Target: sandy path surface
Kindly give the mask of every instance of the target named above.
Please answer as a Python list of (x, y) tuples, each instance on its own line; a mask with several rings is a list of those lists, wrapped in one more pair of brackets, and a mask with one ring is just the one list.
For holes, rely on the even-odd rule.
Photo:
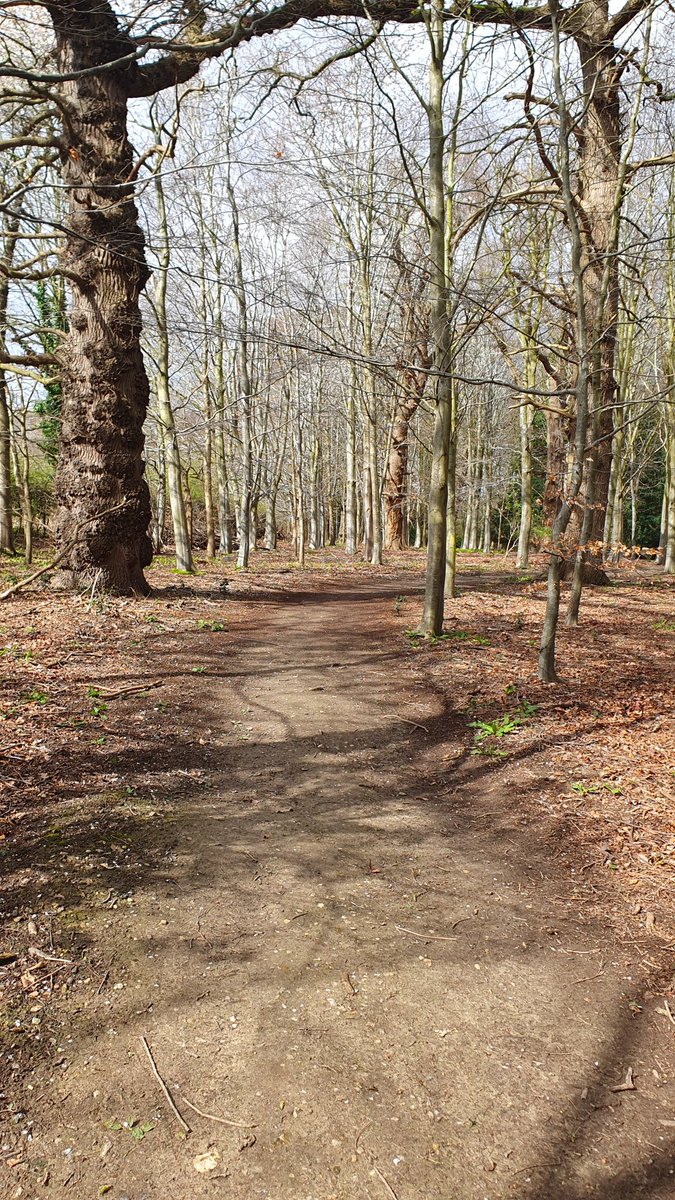
[[(44, 1097), (31, 1153), (34, 1172), (14, 1195), (145, 1200), (232, 1197), (236, 1200), (468, 1200), (672, 1197), (675, 1096), (662, 1019), (630, 1011), (634, 981), (608, 931), (559, 904), (566, 891), (542, 832), (517, 815), (517, 778), (488, 787), (451, 758), (459, 718), (425, 687), (414, 657), (397, 683), (400, 650), (383, 619), (401, 585), (393, 581), (270, 598), (260, 609), (261, 632), (246, 638), (237, 654), (220, 660), (215, 634), (207, 674), (194, 676), (191, 723), (153, 770), (155, 807), (171, 806), (171, 847), (125, 904), (99, 913), (91, 937), (114, 948), (107, 985), (63, 1037), (61, 1062), (31, 1085)], [(191, 1130), (186, 1138), (151, 1073), (140, 1037), (145, 1034), (161, 1074)], [(212, 1171), (202, 1174), (194, 1165), (202, 1153), (211, 1153)], [(241, 1123), (237, 1128), (197, 1114), (187, 1101), (213, 1116)], [(637, 1090), (616, 1091), (631, 1067)], [(137, 1139), (123, 1122), (152, 1125)], [(152, 818), (144, 824), (146, 840), (155, 837)]]

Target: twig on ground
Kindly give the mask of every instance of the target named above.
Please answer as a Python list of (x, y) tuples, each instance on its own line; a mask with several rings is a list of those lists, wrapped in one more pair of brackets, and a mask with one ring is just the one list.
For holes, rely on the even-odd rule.
[(174, 1115), (186, 1134), (191, 1134), (191, 1128), (181, 1115), (174, 1102), (167, 1086), (161, 1076), (158, 1070), (148, 1042), (146, 1036), (142, 1034), (140, 1039), (143, 1045), (149, 1061), (153, 1075), (159, 1084), (166, 1099)]
[(386, 1178), (376, 1165), (377, 1164), (373, 1163), (373, 1169), (384, 1186), (392, 1200), (398, 1200), (397, 1194)]
[(421, 933), (399, 925), (400, 924), (395, 924), (395, 928), (399, 931), (421, 939), (426, 941), (431, 940), (452, 941), (459, 939), (456, 937)]
[(354, 1146), (354, 1154), (358, 1153), (359, 1143), (361, 1138), (368, 1128), (372, 1125), (372, 1121), (368, 1121), (359, 1132), (357, 1135)]
[(100, 698), (106, 701), (114, 700), (123, 696), (144, 691), (164, 685), (164, 681), (160, 679), (141, 684), (128, 686), (123, 688), (111, 691), (104, 689), (98, 689)]
[(585, 982), (592, 981), (598, 979), (604, 975), (605, 964), (601, 962), (601, 967), (600, 971), (596, 974), (585, 976), (580, 978), (573, 981), (573, 984), (580, 984)]
[(225, 1125), (237, 1128), (249, 1129), (258, 1127), (252, 1122), (240, 1122), (225, 1118), (220, 1117), (206, 1112), (200, 1109), (183, 1096), (182, 1099), (185, 1105), (202, 1117)]
[(53, 956), (46, 953), (35, 947), (29, 947), (28, 952), (31, 956), (45, 961), (59, 963), (64, 965), (73, 964), (74, 960)]
[(620, 1084), (612, 1087), (611, 1091), (617, 1093), (627, 1091), (636, 1091), (637, 1089), (634, 1081), (633, 1068), (629, 1065), (624, 1081)]
[(398, 720), (404, 723), (406, 723), (425, 732), (425, 733), (429, 734), (430, 730), (426, 726), (414, 721), (408, 719), (399, 715), (400, 714), (395, 714)]
[(90, 605), (93, 601), (95, 596), (96, 589), (101, 573), (101, 568), (98, 568), (94, 577), (91, 592), (89, 599)]
[(664, 998), (663, 1007), (658, 1007), (656, 1011), (660, 1014), (666, 1016), (673, 1025), (675, 1025), (675, 1018), (667, 1000)]

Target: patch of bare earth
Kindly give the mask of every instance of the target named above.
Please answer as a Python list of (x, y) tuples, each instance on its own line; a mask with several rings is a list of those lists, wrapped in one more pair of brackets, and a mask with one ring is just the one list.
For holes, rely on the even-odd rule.
[(468, 1200), (672, 1197), (675, 1096), (672, 654), (673, 593), (653, 574), (622, 575), (612, 589), (586, 593), (581, 627), (560, 632), (561, 685), (547, 689), (536, 683), (536, 644), (543, 608), (543, 591), (492, 560), (464, 560), (460, 597), (447, 605), (447, 638), (431, 646), (409, 635), (420, 615), (422, 560), (409, 553), (378, 572), (326, 552), (300, 575), (280, 556), (257, 555), (255, 569), (221, 593), (222, 565), (180, 582), (166, 568), (153, 569), (154, 597), (134, 602), (30, 594), (1, 608), (3, 870), (2, 1165), (4, 1196), (149, 1200), (228, 1196), (236, 1200)]

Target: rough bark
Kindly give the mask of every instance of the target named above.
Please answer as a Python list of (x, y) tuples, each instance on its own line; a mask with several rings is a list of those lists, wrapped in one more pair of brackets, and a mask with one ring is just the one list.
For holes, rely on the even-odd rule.
[[(134, 154), (126, 132), (127, 90), (123, 72), (110, 70), (61, 83), (62, 112), (66, 113), (61, 151), (62, 173), (69, 204), (64, 264), (71, 291), (70, 331), (62, 358), (63, 398), (61, 452), (55, 487), (57, 507), (56, 528), (60, 544), (68, 543), (77, 524), (125, 501), (124, 508), (89, 524), (59, 572), (61, 584), (88, 585), (97, 575), (100, 587), (123, 594), (150, 591), (142, 571), (153, 559), (148, 529), (151, 517), (149, 490), (143, 475), (143, 423), (147, 412), (149, 389), (141, 352), (139, 295), (149, 276), (133, 192)], [(71, 74), (95, 67), (130, 49), (128, 41), (120, 36), (114, 16), (106, 0), (71, 2), (49, 6), (56, 39), (56, 58), (59, 71)]]
[(406, 492), (409, 424), (411, 413), (410, 402), (402, 401), (397, 405), (394, 417), (384, 496), (385, 506), (385, 550), (402, 550), (407, 543), (406, 532)]
[[(402, 372), (402, 383), (403, 393), (397, 403), (394, 415), (384, 497), (385, 507), (385, 550), (402, 549), (408, 544), (406, 501), (409, 451), (409, 437), (410, 423), (421, 402), (427, 379), (426, 370), (418, 371), (408, 369)], [(430, 366), (426, 341), (419, 345), (425, 367)]]

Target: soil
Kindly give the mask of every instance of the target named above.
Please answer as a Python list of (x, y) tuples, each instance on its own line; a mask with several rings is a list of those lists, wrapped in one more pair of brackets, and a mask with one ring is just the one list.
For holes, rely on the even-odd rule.
[(463, 561), (460, 598), (448, 604), (447, 637), (431, 645), (414, 637), (423, 586), (421, 558), (410, 552), (379, 573), (326, 552), (301, 575), (280, 555), (257, 555), (254, 569), (221, 587), (223, 568), (202, 566), (196, 580), (179, 580), (162, 564), (149, 573), (156, 593), (138, 602), (29, 593), (2, 607), (3, 776), (2, 1119), (0, 1186), (7, 1197), (278, 1200), (670, 1199), (675, 1190), (675, 824), (672, 701), (673, 591), (655, 571), (637, 566), (600, 592), (585, 594), (580, 629), (560, 631), (561, 684), (548, 689), (536, 682), (536, 639), (543, 609), (543, 589), (505, 564), (474, 556)]

